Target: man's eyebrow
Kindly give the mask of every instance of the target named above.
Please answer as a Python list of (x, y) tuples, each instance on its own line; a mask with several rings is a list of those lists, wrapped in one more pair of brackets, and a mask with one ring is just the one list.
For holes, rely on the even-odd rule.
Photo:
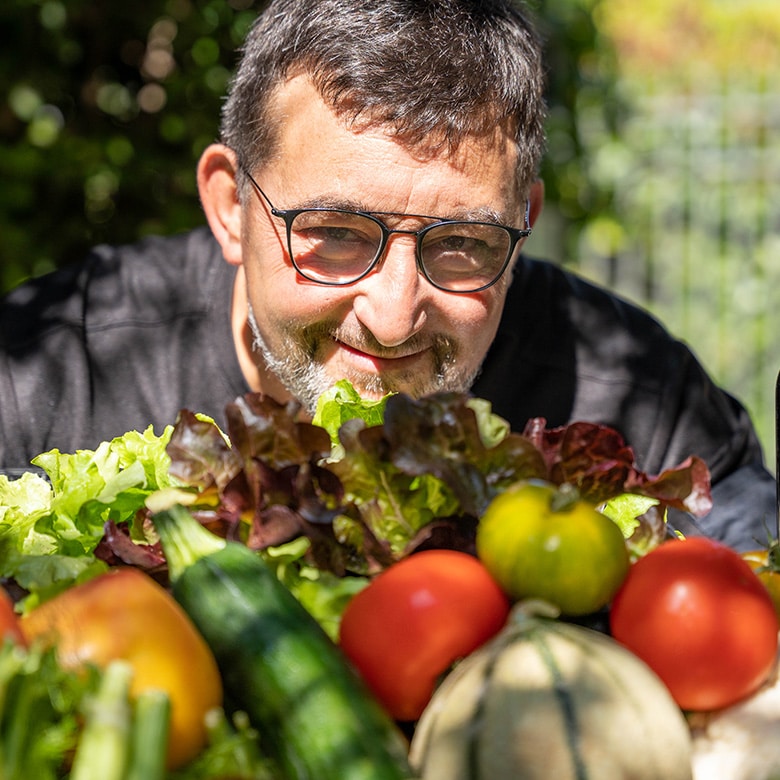
[(325, 195), (307, 199), (294, 207), (296, 209), (333, 209), (343, 211), (358, 212), (378, 216), (414, 217), (434, 221), (462, 221), (487, 222), (501, 224), (511, 224), (513, 220), (509, 217), (490, 207), (462, 208), (447, 214), (430, 215), (405, 212), (385, 211), (372, 208), (368, 205), (351, 199)]

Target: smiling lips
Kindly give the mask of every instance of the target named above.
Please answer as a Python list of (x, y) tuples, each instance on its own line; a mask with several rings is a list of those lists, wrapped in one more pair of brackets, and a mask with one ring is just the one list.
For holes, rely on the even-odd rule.
[(379, 372), (394, 368), (404, 367), (406, 363), (419, 358), (424, 353), (428, 351), (428, 347), (420, 348), (416, 347), (411, 351), (380, 355), (367, 352), (357, 347), (352, 346), (338, 339), (334, 339), (338, 348), (349, 355), (351, 359), (361, 364), (370, 365), (373, 370)]

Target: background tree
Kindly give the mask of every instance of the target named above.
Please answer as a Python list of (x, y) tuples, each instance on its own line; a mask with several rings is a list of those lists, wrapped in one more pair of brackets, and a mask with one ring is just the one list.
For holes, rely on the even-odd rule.
[[(115, 3), (110, 0), (5, 0), (0, 7), (0, 30), (4, 30), (0, 58), (0, 271), (0, 293), (26, 278), (79, 259), (97, 242), (127, 242), (149, 233), (173, 233), (204, 222), (195, 188), (195, 163), (202, 149), (216, 137), (221, 101), (244, 34), (263, 3), (249, 0), (146, 0), (142, 3)], [(548, 214), (561, 214), (554, 231), (556, 254), (568, 253), (584, 223), (609, 206), (610, 194), (587, 180), (579, 116), (585, 103), (598, 99), (610, 128), (617, 117), (609, 47), (592, 22), (598, 0), (538, 0), (532, 3), (547, 41), (549, 77), (550, 149), (543, 171), (547, 189)]]

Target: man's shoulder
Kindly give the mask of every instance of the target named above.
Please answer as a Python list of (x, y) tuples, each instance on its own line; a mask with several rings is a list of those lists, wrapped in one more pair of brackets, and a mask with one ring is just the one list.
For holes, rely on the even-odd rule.
[(64, 267), (47, 275), (26, 282), (7, 294), (0, 303), (0, 343), (6, 350), (23, 349), (51, 332), (121, 323), (126, 318), (141, 320), (146, 316), (156, 316), (163, 307), (175, 309), (197, 306), (204, 295), (205, 280), (221, 268), (218, 245), (206, 228), (199, 228), (192, 231), (168, 237), (150, 236), (132, 244), (96, 246), (82, 262)]
[(218, 261), (222, 262), (219, 247), (211, 232), (205, 226), (189, 231), (168, 236), (150, 235), (133, 243), (116, 246), (110, 245), (99, 245), (93, 249), (90, 257), (94, 282), (100, 282), (100, 275), (104, 274), (109, 278), (118, 278), (140, 284), (146, 284), (151, 287), (162, 282), (175, 283), (187, 290), (189, 280), (202, 278), (207, 268), (211, 267)]
[(523, 258), (515, 273), (498, 331), (473, 390), (492, 400), (497, 412), (511, 421), (515, 428), (521, 428), (530, 417), (543, 417), (554, 427), (575, 419), (598, 421), (620, 429), (639, 448), (653, 437), (650, 420), (690, 372), (695, 361), (690, 350), (641, 307), (572, 272), (545, 261)]
[(148, 320), (171, 319), (182, 314), (205, 309), (213, 298), (219, 280), (225, 281), (228, 268), (222, 257), (217, 243), (208, 229), (200, 228), (189, 232), (166, 237), (150, 236), (135, 243), (117, 247), (101, 246), (95, 248), (89, 270), (88, 308), (89, 314), (87, 328), (103, 328), (107, 320), (115, 325), (124, 321), (140, 324)]
[[(641, 305), (575, 272), (548, 261), (523, 257), (509, 291), (501, 331), (518, 334), (519, 340), (532, 349), (537, 340), (542, 344), (544, 353), (553, 358), (565, 346), (595, 356), (600, 355), (617, 366), (629, 355), (635, 361), (641, 354), (670, 350), (678, 340), (653, 314)], [(529, 332), (535, 332), (538, 339), (528, 339)]]
[(519, 292), (524, 291), (549, 306), (551, 302), (556, 301), (558, 308), (563, 307), (575, 313), (582, 312), (594, 312), (606, 318), (618, 318), (624, 321), (627, 316), (631, 325), (631, 320), (636, 319), (643, 324), (648, 320), (657, 321), (643, 306), (598, 282), (589, 279), (578, 272), (547, 260), (525, 257), (519, 273), (519, 284), (512, 287)]
[(230, 397), (231, 388), (243, 386), (240, 368), (231, 349), (229, 305), (234, 271), (224, 260), (214, 239), (202, 229), (169, 238), (148, 238), (129, 246), (98, 246), (83, 263), (22, 285), (4, 299), (0, 311), (0, 467), (23, 467), (35, 455), (54, 447), (67, 451), (88, 447), (131, 429), (169, 424), (183, 406), (215, 415), (209, 398)]

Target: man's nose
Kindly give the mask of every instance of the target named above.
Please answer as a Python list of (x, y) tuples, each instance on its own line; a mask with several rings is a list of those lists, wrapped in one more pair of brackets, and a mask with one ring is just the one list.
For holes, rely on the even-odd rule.
[(416, 259), (416, 243), (414, 237), (399, 232), (390, 236), (379, 264), (370, 274), (358, 283), (360, 290), (353, 301), (353, 309), (360, 322), (367, 327), (378, 341), (385, 346), (396, 346), (403, 343), (422, 329), (427, 319), (425, 304), (428, 294), (432, 287), (419, 272)]

